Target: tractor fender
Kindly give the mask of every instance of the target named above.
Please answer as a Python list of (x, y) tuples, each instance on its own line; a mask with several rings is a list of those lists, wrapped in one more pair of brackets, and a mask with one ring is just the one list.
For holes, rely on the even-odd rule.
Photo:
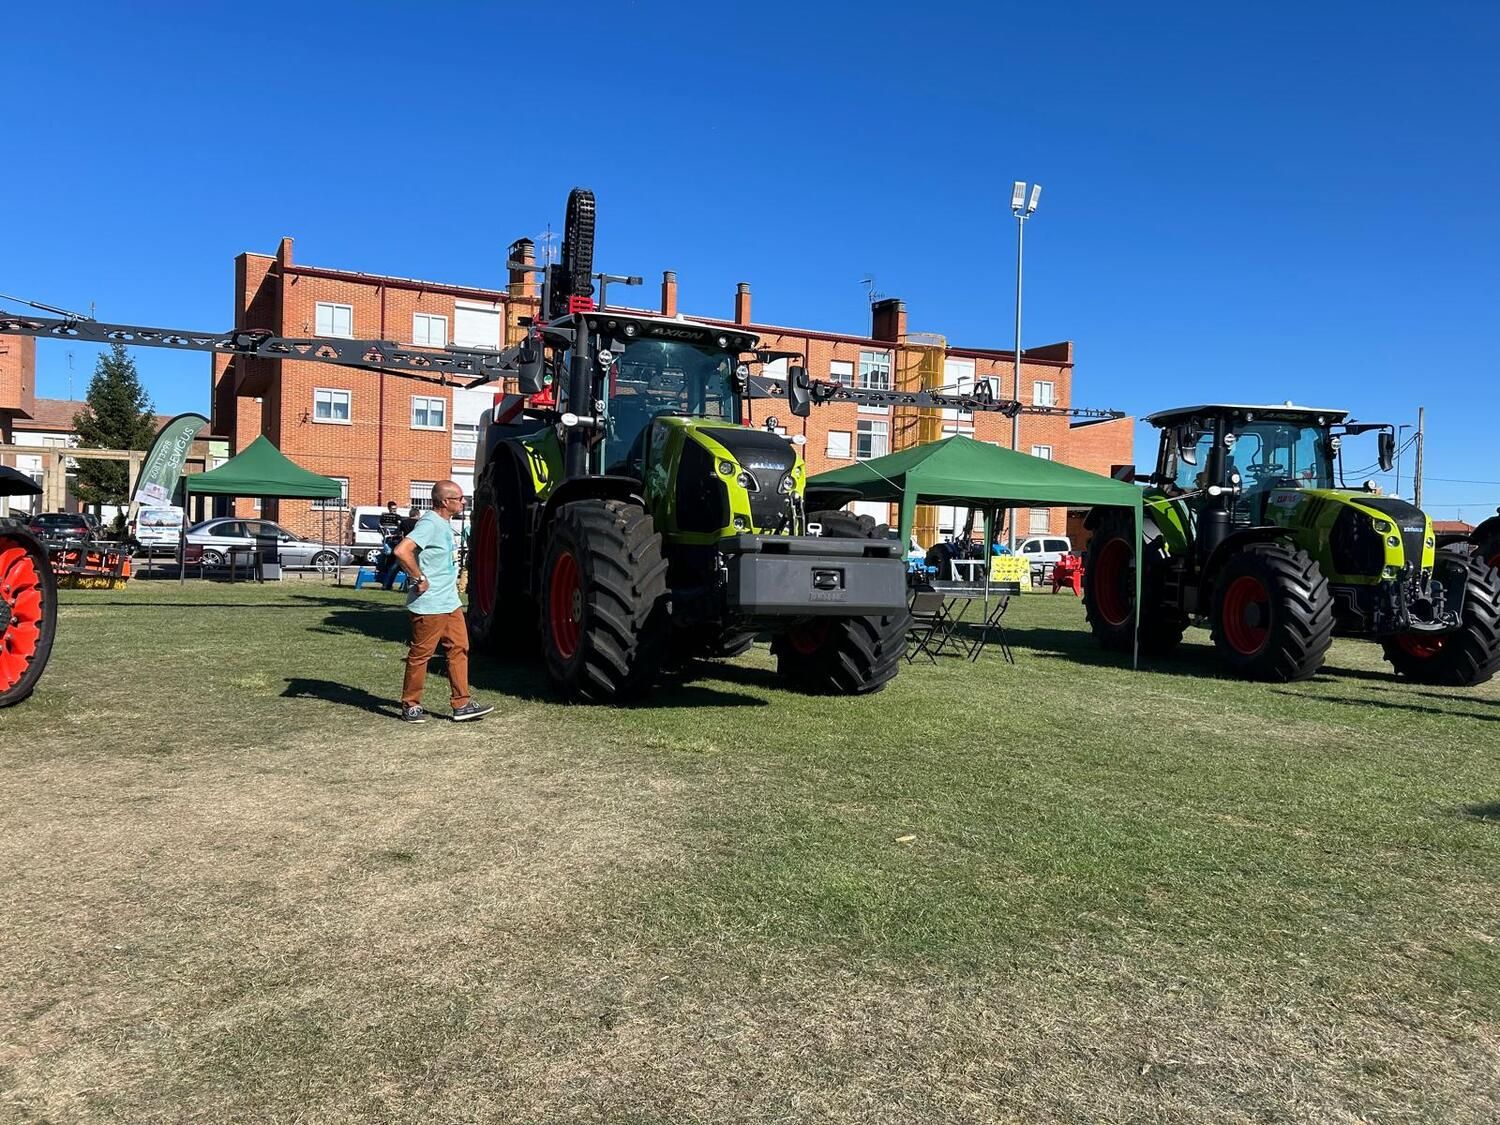
[[(595, 475), (562, 481), (552, 490), (539, 513), (539, 530), (546, 531), (560, 506), (584, 499), (619, 500), (635, 503), (643, 508), (646, 506), (640, 481), (633, 477), (617, 475)], [(534, 537), (539, 544), (546, 538), (545, 533)]]
[(1487, 519), (1475, 528), (1468, 538), (1468, 542), (1474, 545), (1478, 554), (1492, 565), (1497, 565), (1495, 560), (1500, 557), (1500, 509), (1497, 514)]
[(1276, 526), (1261, 526), (1234, 531), (1220, 543), (1206, 561), (1202, 570), (1201, 587), (1206, 591), (1211, 588), (1219, 572), (1230, 557), (1250, 544), (1291, 538), (1294, 529)]

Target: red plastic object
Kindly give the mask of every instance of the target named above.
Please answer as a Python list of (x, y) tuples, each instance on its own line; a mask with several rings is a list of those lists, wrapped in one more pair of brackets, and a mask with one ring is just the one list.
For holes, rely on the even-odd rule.
[(1063, 586), (1069, 587), (1075, 595), (1081, 597), (1082, 589), (1083, 561), (1080, 556), (1069, 554), (1061, 557), (1054, 566), (1052, 574), (1054, 595)]

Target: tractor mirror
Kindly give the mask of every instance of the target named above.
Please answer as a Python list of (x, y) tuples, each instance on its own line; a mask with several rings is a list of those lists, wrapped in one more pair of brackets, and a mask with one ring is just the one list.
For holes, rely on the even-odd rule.
[(543, 349), (534, 337), (528, 336), (522, 343), (520, 352), (517, 358), (517, 376), (520, 392), (523, 396), (539, 394), (545, 390)]
[(787, 396), (791, 413), (798, 417), (807, 417), (810, 413), (811, 395), (806, 368), (801, 366), (792, 366), (788, 368)]
[(1394, 466), (1395, 450), (1395, 436), (1391, 430), (1381, 430), (1378, 435), (1378, 454), (1380, 467), (1383, 472), (1390, 472)]
[(1187, 427), (1178, 427), (1174, 433), (1174, 440), (1178, 459), (1187, 465), (1196, 466), (1197, 462), (1195, 435)]

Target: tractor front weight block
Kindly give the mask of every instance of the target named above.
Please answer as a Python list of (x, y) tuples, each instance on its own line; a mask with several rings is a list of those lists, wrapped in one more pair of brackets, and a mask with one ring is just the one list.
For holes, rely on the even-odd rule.
[(741, 535), (721, 540), (719, 548), (726, 572), (726, 611), (739, 618), (756, 618), (884, 615), (905, 613), (907, 596), (904, 564), (892, 541)]

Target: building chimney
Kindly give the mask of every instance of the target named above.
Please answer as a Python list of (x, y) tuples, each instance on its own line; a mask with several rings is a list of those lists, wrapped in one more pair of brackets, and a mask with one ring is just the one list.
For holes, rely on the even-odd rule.
[(871, 308), (871, 335), (873, 339), (893, 343), (900, 343), (907, 334), (907, 318), (904, 302), (896, 298), (885, 298), (874, 303)]
[(276, 260), (279, 266), (286, 266), (292, 264), (293, 258), (293, 239), (289, 237), (283, 237), (279, 243), (276, 255)]
[(673, 317), (677, 315), (677, 279), (675, 271), (664, 271), (662, 283), (661, 308), (662, 316)]
[(739, 282), (737, 287), (734, 310), (734, 320), (736, 324), (747, 325), (751, 324), (751, 296), (750, 287), (747, 282)]
[(521, 238), (512, 243), (508, 250), (507, 261), (523, 263), (529, 268), (509, 268), (509, 282), (507, 292), (511, 297), (533, 299), (538, 297), (536, 275), (533, 271), (535, 264), (535, 249), (533, 241), (528, 238)]

